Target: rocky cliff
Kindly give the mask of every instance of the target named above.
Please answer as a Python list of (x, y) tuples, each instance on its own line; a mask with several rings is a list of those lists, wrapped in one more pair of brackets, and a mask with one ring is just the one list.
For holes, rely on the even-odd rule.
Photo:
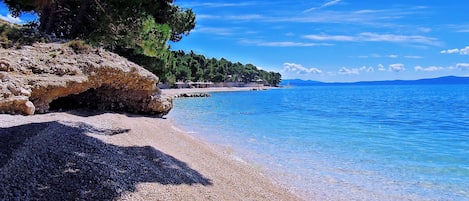
[(161, 116), (167, 114), (172, 107), (172, 98), (162, 96), (156, 85), (158, 78), (147, 70), (113, 53), (100, 49), (95, 49), (88, 47), (74, 47), (69, 43), (36, 43), (31, 46), (25, 46), (20, 49), (0, 49), (0, 113), (21, 114), (31, 115), (35, 113), (45, 113), (51, 110), (57, 110), (84, 107), (94, 109), (154, 114)]

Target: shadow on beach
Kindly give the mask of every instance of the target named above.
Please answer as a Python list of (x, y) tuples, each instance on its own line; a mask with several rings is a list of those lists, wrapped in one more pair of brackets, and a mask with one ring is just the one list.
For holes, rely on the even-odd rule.
[(86, 134), (90, 133), (106, 135), (114, 135), (130, 131), (125, 129), (112, 130), (106, 129), (98, 129), (83, 123), (77, 126), (64, 124), (56, 121), (51, 122), (35, 123), (0, 129), (0, 200), (114, 200), (126, 192), (135, 192), (137, 183), (148, 182), (158, 183), (164, 185), (193, 185), (197, 184), (207, 186), (212, 184), (211, 180), (206, 178), (195, 170), (191, 169), (187, 164), (150, 146), (138, 147), (123, 147), (105, 143)]
[(51, 110), (47, 113), (51, 113), (62, 112), (81, 117), (90, 117), (97, 116), (110, 113), (115, 114), (121, 114), (126, 116), (127, 117), (141, 117), (158, 118), (165, 119), (165, 118), (158, 115), (141, 113), (130, 113), (122, 111), (117, 111), (103, 110), (88, 108), (70, 108), (68, 109), (57, 109)]

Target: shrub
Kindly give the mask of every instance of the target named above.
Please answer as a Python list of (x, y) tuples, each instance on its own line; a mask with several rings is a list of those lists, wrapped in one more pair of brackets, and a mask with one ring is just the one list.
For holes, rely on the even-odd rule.
[(18, 34), (16, 33), (21, 32), (16, 27), (8, 25), (9, 24), (3, 24), (1, 25), (0, 26), (0, 42), (2, 47), (5, 48), (9, 48), (13, 46), (14, 41), (18, 40)]
[(68, 46), (72, 48), (73, 49), (75, 53), (86, 53), (90, 52), (91, 48), (92, 47), (86, 44), (81, 40), (73, 40), (69, 42), (68, 41)]
[(45, 39), (40, 35), (42, 34), (37, 33), (32, 25), (24, 26), (17, 25), (6, 22), (0, 22), (0, 46), (3, 48), (8, 48), (15, 47), (19, 48), (22, 46), (27, 45), (31, 45), (35, 42), (40, 41), (44, 41)]

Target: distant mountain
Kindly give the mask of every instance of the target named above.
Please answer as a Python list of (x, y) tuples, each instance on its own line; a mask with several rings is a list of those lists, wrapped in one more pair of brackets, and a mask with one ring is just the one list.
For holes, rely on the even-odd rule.
[(421, 85), (442, 84), (469, 84), (469, 77), (468, 77), (467, 77), (445, 76), (447, 77), (433, 78), (426, 79), (412, 80), (404, 80), (384, 81), (379, 81), (359, 82), (354, 83), (352, 84), (365, 85), (402, 85), (406, 84), (411, 85)]
[(280, 84), (280, 85), (285, 86), (289, 85), (294, 86), (307, 86), (316, 85), (327, 84), (323, 82), (309, 80), (293, 79), (288, 79), (286, 80), (282, 80)]
[(334, 83), (321, 82), (309, 80), (291, 79), (293, 80), (282, 80), (281, 85), (302, 86), (328, 85), (422, 85), (445, 84), (469, 84), (469, 77), (446, 76), (447, 77), (431, 78), (427, 79), (411, 80), (403, 80), (381, 81), (366, 81), (347, 83), (342, 83), (338, 82)]

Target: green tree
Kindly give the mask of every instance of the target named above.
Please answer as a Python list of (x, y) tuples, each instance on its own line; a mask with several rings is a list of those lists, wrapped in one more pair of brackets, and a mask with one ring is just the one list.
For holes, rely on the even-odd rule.
[(172, 65), (174, 68), (170, 69), (172, 74), (176, 75), (177, 80), (183, 81), (187, 80), (196, 81), (206, 81), (219, 82), (230, 81), (234, 82), (241, 81), (247, 83), (261, 79), (272, 86), (276, 86), (280, 83), (281, 77), (280, 73), (264, 71), (251, 64), (247, 64), (245, 65), (239, 62), (234, 63), (224, 58), (219, 59), (213, 58), (206, 58), (202, 55), (195, 54), (193, 51), (186, 53), (180, 50), (172, 52)]
[(165, 45), (168, 40), (179, 41), (184, 35), (188, 35), (190, 31), (195, 27), (195, 14), (189, 9), (183, 9), (173, 4), (173, 0), (84, 0), (5, 0), (6, 5), (8, 6), (13, 15), (17, 16), (24, 12), (36, 12), (39, 17), (39, 30), (44, 33), (48, 34), (52, 34), (58, 37), (71, 39), (78, 38), (84, 39), (116, 52), (125, 54), (134, 53), (153, 57), (157, 56), (169, 48)]

